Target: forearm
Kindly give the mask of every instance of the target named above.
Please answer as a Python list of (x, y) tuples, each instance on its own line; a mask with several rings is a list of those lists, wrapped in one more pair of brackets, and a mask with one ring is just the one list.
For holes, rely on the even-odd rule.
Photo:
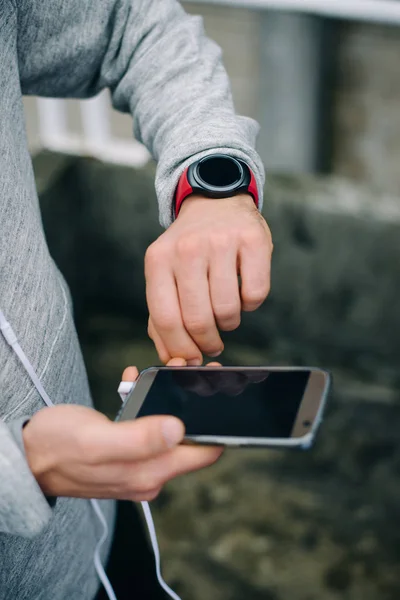
[(253, 120), (235, 115), (228, 78), (223, 66), (219, 47), (205, 36), (201, 19), (187, 15), (177, 0), (104, 0), (100, 3), (82, 0), (20, 0), (20, 23), (19, 46), (21, 79), (23, 92), (41, 95), (87, 97), (106, 87), (111, 90), (113, 103), (117, 109), (133, 113), (135, 138), (141, 140), (159, 162), (156, 181), (162, 225), (168, 226), (172, 219), (172, 201), (177, 182), (186, 165), (194, 159), (216, 150), (223, 151), (246, 161), (255, 174), (261, 203), (264, 180), (263, 166), (254, 148), (258, 127)]
[(24, 453), (21, 430), (26, 419), (22, 418), (7, 424), (0, 420), (0, 471), (1, 477), (0, 500), (0, 532), (31, 538), (40, 533), (50, 520), (52, 513), (50, 506), (30, 470)]

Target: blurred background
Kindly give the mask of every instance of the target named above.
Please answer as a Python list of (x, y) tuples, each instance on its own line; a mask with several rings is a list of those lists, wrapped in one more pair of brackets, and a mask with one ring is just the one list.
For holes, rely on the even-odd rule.
[[(310, 452), (231, 451), (212, 469), (171, 482), (154, 505), (166, 578), (186, 600), (335, 600), (397, 600), (400, 596), (400, 371), (400, 3), (393, 0), (213, 0), (184, 3), (189, 12), (203, 15), (207, 33), (221, 45), (238, 112), (256, 118), (262, 125), (258, 148), (269, 173), (264, 213), (272, 229), (275, 244), (271, 296), (257, 313), (244, 315), (240, 330), (225, 336), (224, 364), (281, 364), (322, 366), (334, 372), (334, 393), (317, 444)], [(120, 404), (116, 390), (123, 367), (133, 363), (142, 368), (159, 362), (146, 335), (147, 315), (144, 295), (143, 258), (146, 247), (160, 234), (154, 188), (155, 167), (144, 148), (132, 140), (130, 117), (111, 111), (107, 93), (85, 102), (25, 98), (27, 126), (48, 243), (53, 256), (69, 282), (74, 300), (76, 319), (96, 406), (112, 417)]]

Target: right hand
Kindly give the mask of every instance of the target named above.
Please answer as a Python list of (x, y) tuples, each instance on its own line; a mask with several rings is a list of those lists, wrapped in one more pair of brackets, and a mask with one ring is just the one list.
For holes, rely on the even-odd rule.
[[(29, 466), (44, 493), (48, 496), (61, 496), (85, 498), (108, 498), (137, 501), (154, 499), (168, 480), (178, 476), (210, 465), (218, 459), (222, 452), (222, 448), (181, 445), (184, 435), (184, 427), (182, 422), (174, 417), (166, 416), (155, 416), (140, 418), (136, 420), (116, 423), (93, 409), (76, 405), (58, 405), (50, 408), (43, 408), (35, 414), (23, 430), (23, 437)], [(177, 367), (185, 361), (173, 361)]]

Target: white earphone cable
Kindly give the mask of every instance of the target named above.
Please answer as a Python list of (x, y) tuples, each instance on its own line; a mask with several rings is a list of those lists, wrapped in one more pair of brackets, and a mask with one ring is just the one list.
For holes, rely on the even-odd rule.
[[(18, 357), (20, 361), (45, 404), (50, 407), (55, 406), (47, 394), (29, 360), (24, 353), (12, 328), (0, 308), (0, 329), (5, 339)], [(100, 551), (109, 534), (107, 522), (102, 512), (99, 504), (97, 500), (91, 498), (90, 503), (103, 528), (103, 532), (96, 546), (93, 559), (97, 574), (108, 596), (109, 600), (117, 600), (116, 596), (101, 561)], [(160, 569), (160, 556), (156, 533), (149, 505), (147, 502), (141, 502), (144, 513), (154, 553), (155, 559), (157, 579), (161, 586), (169, 595), (174, 600), (181, 600), (169, 586), (165, 582), (162, 577)], [(129, 389), (133, 389), (134, 383), (130, 382), (126, 382)]]
[[(161, 563), (159, 547), (154, 523), (149, 504), (147, 501), (142, 501), (141, 504), (145, 519), (155, 559), (155, 563), (157, 579), (160, 585), (169, 596), (174, 600), (182, 600), (168, 585), (163, 578), (161, 572)], [(121, 399), (123, 403), (134, 388), (136, 384), (135, 382), (122, 381), (117, 389)]]
[(174, 600), (182, 600), (167, 584), (164, 580), (161, 573), (161, 564), (160, 555), (157, 537), (153, 519), (150, 508), (149, 503), (145, 501), (141, 503), (145, 518), (150, 537), (155, 559), (156, 571), (157, 578), (160, 585), (170, 597)]
[(91, 498), (90, 502), (94, 511), (103, 527), (103, 532), (96, 546), (94, 554), (94, 563), (96, 571), (107, 594), (109, 600), (117, 600), (116, 596), (101, 561), (100, 550), (107, 539), (109, 534), (107, 522), (100, 508), (98, 501)]

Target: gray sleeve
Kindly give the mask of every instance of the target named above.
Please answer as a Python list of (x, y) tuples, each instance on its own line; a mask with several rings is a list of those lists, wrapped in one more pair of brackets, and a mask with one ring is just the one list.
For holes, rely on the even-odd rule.
[(254, 148), (259, 126), (254, 120), (235, 115), (228, 78), (222, 63), (220, 48), (205, 36), (201, 18), (187, 15), (177, 0), (103, 0), (97, 3), (90, 0), (19, 0), (18, 51), (22, 91), (26, 94), (62, 97), (89, 97), (104, 88), (110, 88), (114, 106), (119, 110), (133, 113), (135, 137), (144, 143), (158, 162), (156, 185), (162, 225), (167, 226), (172, 222), (172, 200), (179, 176), (192, 160), (217, 150), (245, 160), (255, 173), (261, 202), (264, 182), (263, 165)]
[(0, 496), (0, 532), (31, 538), (40, 533), (48, 523), (52, 515), (52, 511), (49, 504), (36, 481), (25, 458), (22, 436), (22, 427), (29, 417), (25, 417), (11, 422), (6, 425), (0, 418), (0, 475), (1, 479)]

